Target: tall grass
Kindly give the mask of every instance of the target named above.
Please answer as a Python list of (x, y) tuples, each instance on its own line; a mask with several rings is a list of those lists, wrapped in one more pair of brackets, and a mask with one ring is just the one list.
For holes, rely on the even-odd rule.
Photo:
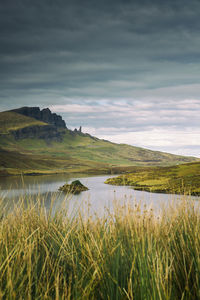
[(22, 203), (18, 203), (12, 212), (7, 213), (1, 209), (0, 232), (0, 299), (116, 299), (161, 299), (200, 299), (200, 211), (191, 204), (183, 201), (175, 208), (171, 207), (158, 216), (151, 210), (142, 212), (139, 205), (115, 206), (114, 212), (108, 213), (105, 217), (87, 218), (80, 212), (74, 218), (68, 217), (67, 211), (61, 210), (51, 215), (51, 210), (47, 212), (39, 200), (36, 204), (30, 203), (26, 208)]

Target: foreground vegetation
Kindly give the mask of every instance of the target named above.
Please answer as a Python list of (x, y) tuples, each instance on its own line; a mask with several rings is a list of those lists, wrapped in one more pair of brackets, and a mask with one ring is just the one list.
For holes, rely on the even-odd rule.
[(107, 184), (120, 185), (124, 185), (133, 186), (135, 190), (142, 190), (152, 192), (170, 193), (196, 195), (194, 196), (200, 195), (200, 163), (191, 163), (168, 167), (141, 168), (139, 167), (134, 169), (134, 173), (127, 174), (123, 175), (113, 178), (109, 178), (106, 182)]
[(173, 299), (200, 299), (200, 234), (200, 212), (198, 208), (194, 208), (193, 204), (182, 201), (175, 206), (159, 214), (155, 214), (152, 210), (148, 211), (137, 205), (126, 205), (122, 207), (116, 204), (114, 212), (109, 212), (102, 218), (86, 216), (79, 212), (73, 218), (68, 216), (67, 211), (61, 210), (52, 215), (51, 210), (47, 212), (41, 204), (41, 199), (36, 203), (30, 203), (25, 209), (23, 198), (10, 213), (6, 212), (2, 201), (0, 225), (0, 299), (111, 299), (115, 300), (122, 299)]

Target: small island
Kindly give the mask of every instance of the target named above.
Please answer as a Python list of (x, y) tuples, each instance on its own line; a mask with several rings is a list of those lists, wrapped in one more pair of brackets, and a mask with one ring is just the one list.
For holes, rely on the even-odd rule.
[(70, 184), (64, 184), (61, 188), (60, 186), (59, 190), (66, 193), (79, 194), (80, 192), (90, 190), (87, 187), (82, 184), (79, 180), (76, 180), (74, 181)]

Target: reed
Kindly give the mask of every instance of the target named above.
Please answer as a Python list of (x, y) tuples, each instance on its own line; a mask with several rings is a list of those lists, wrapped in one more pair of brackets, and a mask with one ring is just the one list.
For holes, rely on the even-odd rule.
[(89, 217), (78, 211), (74, 217), (70, 216), (67, 210), (61, 209), (52, 214), (52, 209), (46, 211), (39, 196), (37, 203), (30, 201), (28, 205), (23, 204), (25, 199), (21, 199), (10, 212), (7, 213), (2, 200), (0, 226), (0, 299), (101, 299), (135, 299), (139, 300), (150, 299), (200, 299), (200, 211), (193, 203), (182, 200), (176, 205), (162, 211), (159, 215), (152, 210), (146, 210), (139, 205), (126, 204), (122, 206), (116, 203), (113, 212), (108, 211), (103, 217)]

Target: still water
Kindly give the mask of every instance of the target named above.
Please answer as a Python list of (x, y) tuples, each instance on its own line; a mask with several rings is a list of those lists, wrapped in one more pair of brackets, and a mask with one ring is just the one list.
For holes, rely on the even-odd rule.
[[(75, 208), (78, 208), (92, 215), (98, 214), (99, 215), (103, 214), (108, 210), (112, 211), (116, 202), (122, 205), (130, 204), (131, 205), (139, 204), (143, 207), (157, 211), (175, 202), (181, 201), (184, 196), (164, 194), (151, 193), (140, 191), (135, 191), (133, 188), (125, 186), (113, 186), (104, 184), (105, 180), (112, 176), (93, 176), (69, 175), (62, 175), (34, 176), (12, 177), (1, 178), (0, 183), (0, 196), (4, 198), (4, 201), (8, 207), (12, 207), (21, 198), (31, 199), (36, 201), (38, 196), (44, 201), (44, 205), (48, 210), (51, 205), (52, 199), (54, 200), (54, 211), (62, 205), (64, 204), (68, 209), (72, 213)], [(67, 182), (69, 183), (77, 178), (90, 189), (78, 195), (66, 195), (62, 192), (58, 191), (59, 187)], [(199, 197), (192, 197), (192, 199), (198, 202)], [(191, 196), (187, 198), (191, 201)]]

